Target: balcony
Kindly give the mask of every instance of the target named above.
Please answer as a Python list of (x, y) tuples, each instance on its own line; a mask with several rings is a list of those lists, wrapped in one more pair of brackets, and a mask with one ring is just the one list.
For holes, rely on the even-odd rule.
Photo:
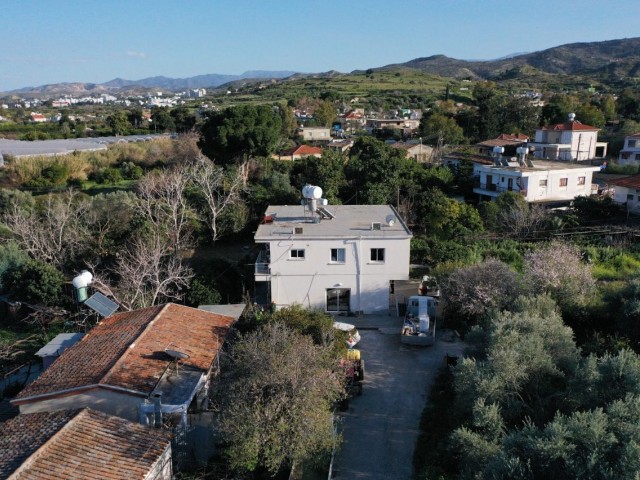
[(519, 190), (512, 187), (506, 187), (498, 185), (492, 183), (488, 184), (479, 182), (476, 182), (473, 191), (481, 195), (485, 195), (495, 197), (499, 195), (504, 192), (511, 191), (526, 196), (527, 194), (527, 190)]

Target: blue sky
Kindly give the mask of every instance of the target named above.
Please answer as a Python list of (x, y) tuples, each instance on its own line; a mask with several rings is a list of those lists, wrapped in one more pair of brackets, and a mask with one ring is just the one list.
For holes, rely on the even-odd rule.
[(494, 59), (517, 52), (530, 52), (568, 43), (606, 40), (639, 36), (640, 0), (562, 2), (555, 0), (341, 0), (175, 0), (2, 0), (0, 6), (0, 91), (60, 82), (104, 82), (117, 77), (134, 80), (152, 76), (185, 77), (211, 73), (238, 74), (248, 70), (290, 70), (304, 72), (340, 71), (345, 72), (407, 61), (419, 57), (441, 54), (460, 59)]

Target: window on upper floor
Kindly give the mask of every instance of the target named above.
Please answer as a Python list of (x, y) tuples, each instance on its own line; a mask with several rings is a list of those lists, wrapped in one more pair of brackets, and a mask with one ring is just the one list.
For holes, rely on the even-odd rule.
[(539, 186), (542, 187), (547, 187), (547, 179), (543, 179), (539, 180)]
[(566, 187), (568, 184), (568, 178), (560, 178), (559, 185), (561, 187)]
[(628, 194), (627, 195), (627, 201), (633, 201), (634, 199), (634, 195), (630, 193)]
[(332, 248), (331, 250), (330, 261), (333, 263), (345, 263), (345, 249), (343, 248)]
[(371, 253), (370, 260), (373, 262), (377, 262), (381, 263), (385, 261), (385, 249), (383, 248), (373, 248), (371, 249)]
[(635, 148), (636, 146), (636, 140), (628, 140), (628, 148)]
[(291, 249), (290, 252), (290, 259), (304, 260), (305, 256), (305, 250), (303, 249)]
[(580, 177), (578, 177), (578, 181), (577, 184), (580, 185), (585, 185), (586, 181), (586, 177), (582, 176)]

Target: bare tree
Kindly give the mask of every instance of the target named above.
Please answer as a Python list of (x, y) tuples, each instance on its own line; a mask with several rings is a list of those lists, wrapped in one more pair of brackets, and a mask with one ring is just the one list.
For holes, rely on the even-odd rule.
[(99, 272), (94, 275), (93, 285), (100, 291), (111, 297), (123, 307), (128, 310), (150, 306), (169, 301), (181, 299), (193, 276), (192, 272), (173, 251), (173, 247), (162, 235), (156, 234), (136, 238), (120, 255), (114, 267), (105, 272)]
[(16, 202), (8, 208), (1, 220), (14, 235), (21, 248), (35, 258), (61, 267), (66, 261), (72, 258), (85, 248), (88, 231), (86, 227), (84, 217), (87, 210), (87, 202), (79, 199), (76, 192), (71, 190), (61, 195), (49, 194), (41, 205), (31, 212), (24, 210)]
[(503, 230), (517, 237), (528, 237), (534, 235), (536, 231), (542, 229), (547, 221), (548, 217), (548, 211), (543, 207), (539, 205), (530, 205), (525, 202), (515, 202), (506, 209), (499, 212), (497, 220)]
[(175, 253), (189, 244), (190, 238), (189, 220), (194, 215), (185, 198), (185, 191), (188, 185), (189, 176), (175, 167), (173, 170), (152, 173), (144, 177), (138, 184), (138, 193), (141, 209), (146, 219), (152, 226), (155, 232), (169, 236)]
[(582, 257), (578, 248), (570, 244), (558, 241), (554, 241), (539, 249), (528, 252), (525, 256), (525, 264), (524, 273), (525, 281), (530, 285), (533, 292), (538, 293), (548, 293), (563, 307), (574, 304), (580, 304), (586, 302), (595, 289), (595, 281), (592, 275), (590, 266), (582, 261)]
[(226, 175), (222, 167), (218, 166), (202, 155), (200, 155), (197, 162), (190, 171), (191, 180), (201, 194), (206, 206), (206, 210), (203, 215), (210, 231), (212, 241), (214, 242), (218, 240), (220, 236), (219, 227), (219, 220), (225, 211), (238, 200), (243, 187), (243, 165), (240, 165), (232, 175)]

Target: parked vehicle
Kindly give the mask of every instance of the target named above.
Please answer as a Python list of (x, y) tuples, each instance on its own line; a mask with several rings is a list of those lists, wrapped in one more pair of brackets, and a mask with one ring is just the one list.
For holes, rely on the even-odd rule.
[(440, 297), (440, 289), (436, 278), (428, 275), (423, 275), (422, 279), (418, 288), (418, 295), (429, 296), (436, 298)]
[(411, 345), (432, 345), (435, 341), (436, 317), (436, 301), (433, 297), (427, 296), (412, 296), (408, 298), (407, 309), (401, 334), (401, 343)]
[(347, 347), (351, 349), (359, 342), (361, 338), (359, 333), (357, 329), (354, 325), (342, 322), (334, 322), (333, 326), (337, 329), (344, 332), (347, 336), (346, 341)]

